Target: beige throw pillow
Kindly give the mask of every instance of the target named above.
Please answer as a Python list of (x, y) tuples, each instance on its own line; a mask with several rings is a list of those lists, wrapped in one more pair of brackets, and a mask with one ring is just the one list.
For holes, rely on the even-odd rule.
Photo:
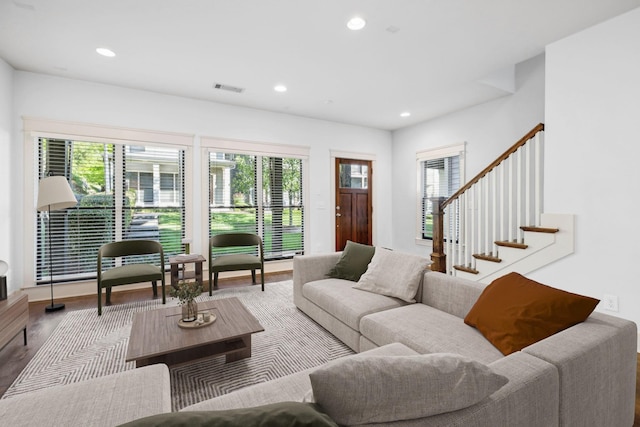
[(315, 401), (327, 415), (340, 425), (352, 425), (374, 423), (383, 423), (421, 418), (461, 409), (476, 404), (492, 394), (508, 382), (507, 378), (494, 372), (488, 366), (456, 354), (439, 353), (413, 356), (360, 356), (356, 358), (347, 358), (337, 363), (329, 364), (310, 373), (313, 397), (307, 400)]
[(354, 288), (384, 295), (398, 298), (411, 303), (415, 302), (415, 296), (419, 287), (422, 276), (425, 270), (431, 262), (426, 258), (411, 254), (400, 252), (378, 247), (375, 252), (365, 273), (362, 275)]

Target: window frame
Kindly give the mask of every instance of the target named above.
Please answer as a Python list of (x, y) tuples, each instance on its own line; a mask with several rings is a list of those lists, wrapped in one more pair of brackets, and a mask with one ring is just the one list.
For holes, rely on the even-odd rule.
[(436, 148), (423, 150), (416, 152), (416, 232), (415, 243), (422, 245), (432, 245), (432, 238), (424, 237), (422, 225), (425, 221), (422, 203), (424, 193), (424, 189), (423, 185), (424, 181), (422, 173), (423, 169), (423, 163), (427, 161), (444, 159), (445, 158), (459, 156), (459, 178), (461, 186), (465, 181), (465, 162), (466, 142), (438, 147)]

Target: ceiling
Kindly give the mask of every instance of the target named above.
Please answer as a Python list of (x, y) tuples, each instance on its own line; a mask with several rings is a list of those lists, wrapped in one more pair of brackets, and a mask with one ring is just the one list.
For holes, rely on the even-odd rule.
[[(544, 52), (545, 45), (640, 6), (639, 0), (237, 0), (0, 0), (0, 57), (16, 69), (303, 116), (382, 129), (393, 130), (512, 93), (514, 65)], [(350, 31), (345, 24), (355, 14), (365, 19), (368, 25), (360, 31)], [(213, 88), (216, 82), (245, 89), (241, 94)], [(113, 59), (99, 56), (94, 49), (106, 46), (117, 54)], [(284, 94), (272, 90), (277, 83), (288, 86)], [(405, 111), (412, 113), (409, 117), (399, 117)]]

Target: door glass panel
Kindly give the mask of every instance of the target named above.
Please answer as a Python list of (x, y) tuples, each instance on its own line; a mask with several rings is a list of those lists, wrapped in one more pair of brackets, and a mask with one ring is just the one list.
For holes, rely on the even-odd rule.
[(368, 165), (352, 164), (345, 164), (343, 163), (339, 165), (340, 188), (349, 188), (368, 189)]

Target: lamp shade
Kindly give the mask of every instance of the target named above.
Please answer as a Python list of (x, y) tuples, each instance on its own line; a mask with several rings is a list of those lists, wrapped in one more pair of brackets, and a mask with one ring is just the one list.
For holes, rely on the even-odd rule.
[(71, 207), (76, 205), (77, 201), (66, 178), (63, 176), (50, 176), (44, 178), (39, 181), (39, 186), (37, 204), (38, 211), (59, 210)]

